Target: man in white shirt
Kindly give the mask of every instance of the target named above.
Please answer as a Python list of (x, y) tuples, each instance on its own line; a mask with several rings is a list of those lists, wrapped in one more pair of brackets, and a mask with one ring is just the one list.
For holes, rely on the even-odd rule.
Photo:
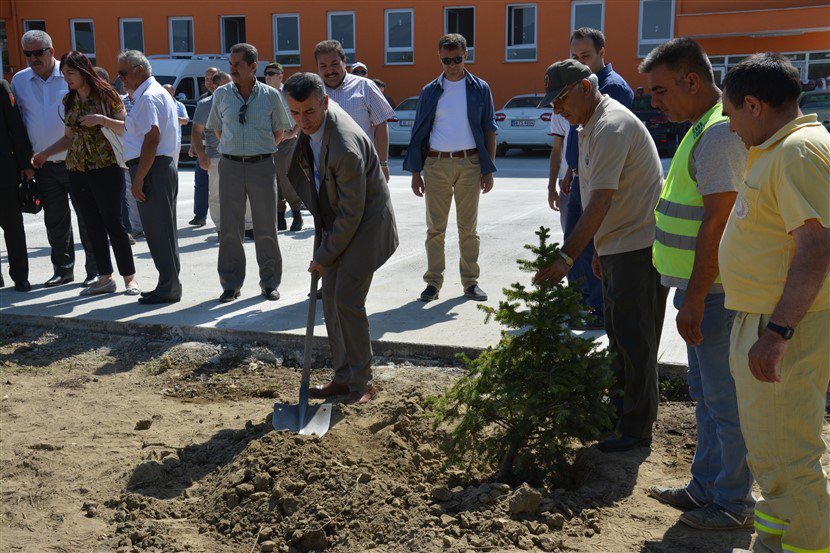
[[(24, 34), (22, 38), (23, 51), (29, 67), (16, 73), (11, 82), (11, 90), (20, 109), (34, 152), (42, 151), (64, 136), (65, 126), (62, 120), (62, 100), (68, 91), (68, 87), (60, 71), (59, 62), (55, 60), (51, 37), (43, 31), (33, 30)], [(45, 164), (34, 172), (44, 209), (44, 221), (50, 246), (54, 275), (43, 285), (50, 287), (74, 281), (74, 267), (75, 263), (74, 240), (71, 221), (70, 199), (74, 207), (75, 202), (70, 192), (69, 178), (64, 163), (66, 150), (48, 158)], [(80, 210), (76, 208), (81, 240), (85, 253), (86, 278), (83, 285), (88, 287), (98, 275), (97, 268)]]
[[(548, 198), (549, 206), (555, 211), (559, 211), (560, 221), (563, 233), (566, 227), (567, 203), (570, 192), (570, 182), (566, 181), (567, 165), (564, 160), (566, 140), (570, 129), (568, 122), (559, 114), (552, 113), (551, 117), (549, 134), (552, 138), (552, 148), (550, 158), (549, 180), (548, 187)], [(559, 191), (557, 191), (557, 181), (559, 185)]]
[(127, 87), (133, 90), (132, 96), (135, 102), (125, 121), (124, 140), (124, 158), (131, 175), (132, 193), (138, 202), (138, 207), (151, 255), (159, 274), (158, 284), (152, 292), (143, 292), (139, 302), (143, 304), (157, 304), (179, 302), (183, 290), (179, 278), (180, 265), (178, 249), (176, 218), (176, 201), (178, 190), (178, 178), (174, 158), (179, 146), (179, 123), (174, 100), (152, 76), (150, 63), (142, 53), (134, 50), (127, 50), (118, 56), (118, 74)]
[(371, 80), (347, 73), (346, 55), (339, 40), (327, 40), (317, 44), (314, 52), (319, 74), (324, 81), (327, 95), (349, 114), (373, 142), (379, 156), (383, 175), (389, 181), (388, 158), (389, 133), (386, 120), (394, 116), (394, 111), (376, 85)]

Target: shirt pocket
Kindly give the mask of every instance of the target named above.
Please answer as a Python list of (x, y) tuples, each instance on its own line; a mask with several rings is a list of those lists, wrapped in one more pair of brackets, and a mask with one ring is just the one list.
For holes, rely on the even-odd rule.
[(754, 223), (758, 220), (758, 216), (760, 200), (760, 190), (749, 186), (745, 182), (740, 190), (735, 203), (734, 210), (734, 214), (737, 219), (746, 223)]

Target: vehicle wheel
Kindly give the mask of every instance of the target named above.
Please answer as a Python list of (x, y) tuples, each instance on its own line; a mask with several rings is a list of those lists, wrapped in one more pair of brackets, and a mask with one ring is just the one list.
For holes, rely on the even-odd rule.
[(508, 148), (506, 144), (499, 144), (497, 147), (496, 152), (496, 156), (499, 157), (505, 157), (508, 151)]

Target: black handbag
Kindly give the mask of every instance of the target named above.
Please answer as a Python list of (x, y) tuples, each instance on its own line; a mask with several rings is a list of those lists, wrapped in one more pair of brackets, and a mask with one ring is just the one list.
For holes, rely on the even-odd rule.
[(42, 202), (38, 192), (36, 180), (32, 179), (23, 181), (19, 186), (18, 193), (19, 202), (21, 211), (25, 213), (38, 214), (42, 209)]

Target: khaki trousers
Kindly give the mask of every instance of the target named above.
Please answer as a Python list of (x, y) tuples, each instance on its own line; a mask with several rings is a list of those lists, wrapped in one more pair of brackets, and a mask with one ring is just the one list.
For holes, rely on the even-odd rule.
[(741, 429), (747, 446), (749, 467), (761, 488), (763, 497), (756, 503), (755, 518), (756, 540), (753, 551), (784, 553), (830, 552), (830, 490), (820, 460), (827, 447), (821, 438), (828, 382), (830, 378), (830, 309), (807, 314), (798, 326), (781, 362), (781, 383), (766, 383), (758, 381), (749, 371), (748, 352), (768, 323), (770, 316), (738, 312), (731, 332), (730, 367), (735, 381)]
[(428, 268), (423, 278), (426, 283), (440, 289), (443, 283), (445, 266), (445, 237), (448, 218), (453, 198), (455, 199), (457, 225), (460, 250), (460, 272), (463, 288), (478, 284), (480, 269), (478, 263), (480, 240), (477, 230), (477, 219), (480, 194), (481, 170), (478, 155), (474, 154), (465, 158), (427, 157), (423, 170), (425, 193), (427, 235), (425, 243)]
[[(220, 176), (219, 173), (219, 163), (222, 157), (210, 158), (210, 166), (208, 170), (209, 182), (209, 214), (214, 225), (218, 232), (220, 229), (220, 210), (219, 187)], [(246, 210), (244, 219), (245, 223), (245, 231), (253, 230), (253, 224), (251, 216), (250, 200), (246, 201)]]

